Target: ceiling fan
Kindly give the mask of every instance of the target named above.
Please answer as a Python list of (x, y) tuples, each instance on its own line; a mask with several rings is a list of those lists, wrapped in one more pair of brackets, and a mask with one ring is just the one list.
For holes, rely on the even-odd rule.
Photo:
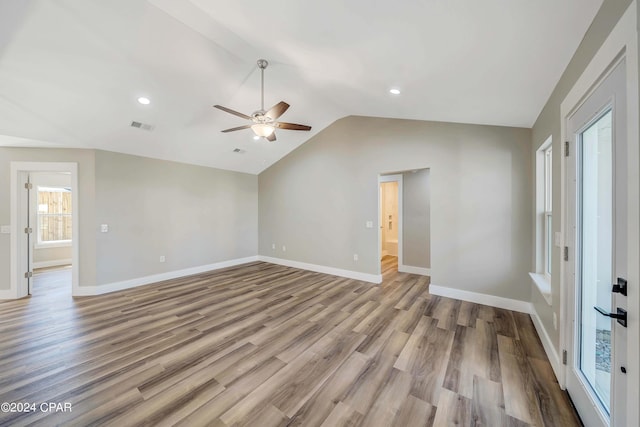
[(215, 105), (213, 107), (253, 122), (250, 124), (223, 130), (221, 131), (224, 133), (251, 128), (257, 137), (262, 137), (270, 141), (276, 141), (275, 128), (282, 129), (308, 131), (312, 128), (310, 126), (276, 121), (289, 108), (289, 104), (283, 101), (280, 102), (268, 110), (264, 110), (264, 70), (268, 67), (268, 62), (262, 58), (257, 61), (258, 68), (261, 70), (261, 108), (253, 113), (249, 116), (220, 105)]

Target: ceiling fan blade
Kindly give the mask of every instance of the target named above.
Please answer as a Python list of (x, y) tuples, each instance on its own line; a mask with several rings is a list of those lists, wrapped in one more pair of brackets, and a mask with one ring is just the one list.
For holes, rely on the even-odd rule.
[(289, 104), (283, 101), (281, 101), (265, 113), (265, 117), (266, 116), (274, 120), (278, 118), (289, 108)]
[(297, 124), (282, 122), (277, 122), (273, 125), (278, 128), (282, 129), (307, 131), (311, 130), (311, 126)]
[(224, 130), (220, 131), (224, 133), (240, 130), (247, 129), (251, 127), (252, 125), (248, 124), (250, 125), (246, 125), (232, 128)]
[(268, 141), (272, 142), (276, 140), (276, 137), (275, 132), (274, 132), (269, 135), (270, 136), (265, 137)]
[(252, 120), (251, 117), (239, 112), (235, 111), (223, 106), (219, 105), (214, 105), (214, 107), (221, 110), (226, 112), (237, 116), (243, 118), (247, 120)]

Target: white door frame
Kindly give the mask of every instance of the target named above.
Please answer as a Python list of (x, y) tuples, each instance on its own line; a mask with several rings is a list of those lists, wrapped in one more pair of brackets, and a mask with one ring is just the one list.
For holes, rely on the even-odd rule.
[(72, 295), (79, 295), (79, 199), (78, 182), (77, 163), (67, 162), (10, 162), (10, 221), (11, 225), (10, 274), (10, 295), (15, 299), (26, 296), (27, 290), (23, 288), (21, 279), (26, 263), (19, 255), (20, 251), (19, 231), (20, 218), (27, 213), (20, 202), (19, 192), (24, 190), (20, 178), (24, 173), (37, 172), (66, 172), (71, 174), (72, 207)]
[(378, 274), (381, 274), (381, 265), (380, 261), (382, 252), (381, 245), (381, 241), (382, 237), (381, 228), (384, 225), (381, 223), (382, 209), (381, 205), (380, 188), (381, 184), (387, 182), (398, 182), (398, 265), (399, 267), (403, 265), (403, 234), (403, 174), (395, 174), (393, 175), (379, 175), (378, 180), (378, 217), (377, 221), (378, 225), (378, 240), (377, 238), (378, 246)]
[[(569, 140), (568, 120), (597, 86), (611, 66), (622, 56), (626, 57), (627, 129), (628, 185), (627, 201), (628, 233), (628, 279), (629, 285), (628, 302), (629, 322), (628, 320), (627, 367), (635, 367), (627, 370), (627, 424), (636, 426), (640, 421), (640, 373), (637, 367), (640, 366), (640, 324), (638, 318), (640, 311), (640, 180), (638, 169), (640, 165), (640, 134), (638, 123), (640, 112), (638, 94), (638, 44), (636, 2), (634, 0), (561, 104), (561, 131), (562, 141)], [(568, 294), (568, 284), (565, 262), (561, 261), (560, 276), (560, 349), (567, 349), (573, 336), (572, 319), (567, 318), (567, 304), (573, 303)], [(564, 160), (561, 165), (561, 227), (563, 238), (567, 241), (567, 214), (568, 200), (567, 166)], [(559, 382), (563, 389), (566, 385), (567, 367), (562, 365)]]

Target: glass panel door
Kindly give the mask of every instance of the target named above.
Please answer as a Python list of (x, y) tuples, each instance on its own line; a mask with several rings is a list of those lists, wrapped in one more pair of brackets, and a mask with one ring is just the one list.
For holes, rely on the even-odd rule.
[(597, 306), (611, 312), (611, 291), (613, 260), (613, 164), (612, 137), (612, 113), (609, 109), (579, 135), (578, 211), (579, 217), (579, 288), (579, 369), (606, 411), (610, 413), (611, 389), (611, 318), (600, 315), (593, 307)]
[(567, 297), (564, 307), (567, 315), (567, 353), (566, 388), (581, 417), (590, 426), (626, 427), (627, 381), (626, 377), (627, 335), (626, 323), (623, 319), (613, 320), (613, 317), (623, 316), (627, 307), (626, 294), (616, 290), (612, 285), (627, 277), (627, 237), (628, 231), (627, 210), (627, 148), (626, 63), (623, 58), (585, 99), (567, 120), (569, 142), (565, 154), (567, 205), (565, 233), (566, 245), (565, 274)]

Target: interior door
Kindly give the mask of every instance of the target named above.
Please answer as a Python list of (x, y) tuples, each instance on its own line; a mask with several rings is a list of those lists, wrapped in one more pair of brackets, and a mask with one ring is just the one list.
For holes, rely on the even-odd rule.
[(568, 132), (567, 180), (568, 186), (567, 247), (568, 319), (572, 320), (568, 334), (570, 341), (568, 348), (566, 388), (586, 426), (626, 426), (626, 295), (627, 253), (626, 88), (625, 61), (621, 60), (568, 120)]
[(19, 187), (18, 196), (19, 209), (18, 224), (19, 248), (18, 252), (19, 256), (18, 285), (18, 293), (17, 297), (20, 298), (31, 294), (32, 276), (32, 244), (34, 224), (30, 207), (31, 205), (31, 198), (32, 186), (29, 172), (20, 172), (18, 183)]
[(379, 208), (379, 214), (380, 216), (379, 221), (380, 237), (379, 241), (380, 251), (380, 261), (386, 255), (385, 251), (386, 231), (384, 225), (384, 207), (386, 203), (385, 198), (384, 183), (379, 183), (379, 201), (380, 199)]

